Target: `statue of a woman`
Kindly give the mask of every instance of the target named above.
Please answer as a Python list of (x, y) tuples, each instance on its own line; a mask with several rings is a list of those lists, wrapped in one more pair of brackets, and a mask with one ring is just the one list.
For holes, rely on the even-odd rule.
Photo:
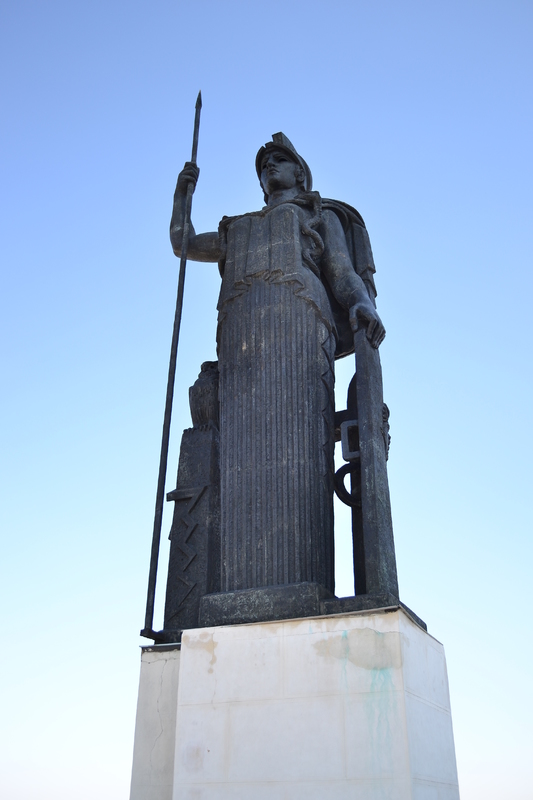
[[(374, 304), (373, 266), (370, 248), (363, 221), (352, 207), (323, 199), (313, 190), (309, 167), (283, 134), (277, 134), (257, 154), (256, 167), (267, 205), (262, 210), (222, 220), (218, 232), (196, 234), (192, 228), (188, 251), (189, 260), (219, 262), (222, 281), (219, 301), (218, 342), (221, 502), (221, 591), (312, 582), (333, 593), (334, 359), (353, 351), (353, 331), (365, 326), (367, 338), (376, 349), (386, 334)], [(197, 181), (198, 169), (188, 162), (178, 179), (171, 225), (171, 239), (175, 255), (180, 255), (187, 185)]]

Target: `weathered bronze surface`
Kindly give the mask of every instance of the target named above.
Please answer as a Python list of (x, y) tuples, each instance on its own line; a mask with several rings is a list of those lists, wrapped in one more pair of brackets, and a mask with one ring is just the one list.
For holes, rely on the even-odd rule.
[[(311, 169), (281, 132), (257, 152), (256, 167), (266, 204), (262, 210), (221, 220), (218, 232), (196, 234), (191, 225), (188, 246), (189, 260), (218, 262), (222, 279), (218, 308), (218, 362), (206, 364), (190, 394), (194, 428), (184, 433), (176, 491), (169, 494), (175, 505), (163, 640), (175, 638), (184, 627), (293, 617), (341, 611), (347, 603), (334, 597), (333, 546), (334, 441), (341, 438), (347, 465), (337, 480), (338, 495), (352, 507), (356, 607), (370, 608), (399, 601), (386, 465), (388, 450), (388, 409), (383, 403), (379, 347), (386, 333), (375, 307), (374, 263), (365, 224), (356, 210), (344, 203), (323, 198), (312, 189)], [(189, 161), (178, 177), (170, 233), (175, 254), (180, 257), (188, 192), (196, 186), (199, 170)], [(357, 369), (348, 394), (347, 410), (334, 412), (334, 360), (355, 352)], [(352, 476), (350, 493), (342, 482), (347, 471)]]

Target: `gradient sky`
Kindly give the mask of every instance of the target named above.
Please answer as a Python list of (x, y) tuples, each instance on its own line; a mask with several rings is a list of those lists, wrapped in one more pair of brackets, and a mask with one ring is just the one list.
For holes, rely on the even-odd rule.
[[(142, 628), (168, 358), (178, 267), (167, 240), (175, 176), (190, 153), (195, 98), (201, 87), (204, 101), (198, 158), (201, 174), (192, 210), (196, 230), (215, 230), (221, 217), (260, 208), (262, 199), (253, 164), (258, 148), (282, 129), (311, 166), (316, 190), (356, 206), (367, 222), (377, 267), (378, 308), (389, 333), (381, 351), (392, 438), (389, 473), (401, 596), (446, 648), (462, 800), (531, 799), (532, 640), (529, 608), (532, 560), (531, 465), (532, 128), (533, 4), (525, 0), (360, 0), (236, 2), (20, 0), (4, 4), (0, 13), (2, 104), (2, 302), (1, 485), (3, 660), (0, 788), (8, 800), (128, 800), (131, 762)], [(218, 267), (192, 263), (188, 268), (167, 490), (174, 488), (180, 432), (189, 425), (187, 391), (204, 360), (214, 358)], [(338, 594), (350, 594), (349, 518), (338, 513)], [(339, 406), (354, 365), (347, 358), (338, 369)], [(158, 601), (156, 627), (162, 625), (162, 604)], [(164, 548), (159, 587), (164, 588)]]

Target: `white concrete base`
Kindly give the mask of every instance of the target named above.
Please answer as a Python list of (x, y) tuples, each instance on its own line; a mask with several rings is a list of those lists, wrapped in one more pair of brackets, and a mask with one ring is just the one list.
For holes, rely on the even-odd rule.
[[(400, 610), (193, 630), (184, 633), (179, 674), (173, 775), (163, 772), (171, 767), (169, 757), (159, 760), (166, 723), (160, 724), (157, 738), (154, 710), (146, 708), (148, 693), (157, 694), (153, 677), (148, 691), (141, 687), (136, 739), (135, 758), (146, 764), (142, 769), (134, 765), (131, 800), (205, 800), (370, 800), (459, 800), (445, 657), (442, 646)], [(159, 705), (166, 690), (169, 698), (175, 690), (169, 673), (167, 691), (163, 677)], [(150, 719), (151, 734), (144, 733), (142, 715)], [(170, 726), (177, 705), (167, 711)], [(166, 748), (173, 737), (169, 727)], [(150, 792), (157, 783), (159, 793)]]
[(141, 660), (141, 670), (135, 733), (130, 800), (172, 800), (177, 708), (177, 700), (180, 658), (180, 646), (143, 648)]

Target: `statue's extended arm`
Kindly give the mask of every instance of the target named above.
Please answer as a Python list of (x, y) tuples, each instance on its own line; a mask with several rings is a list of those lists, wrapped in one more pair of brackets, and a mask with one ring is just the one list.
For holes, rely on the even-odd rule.
[(322, 268), (329, 285), (337, 301), (349, 311), (350, 322), (354, 333), (362, 323), (367, 328), (367, 337), (374, 347), (378, 348), (385, 336), (385, 329), (372, 301), (369, 296), (366, 286), (353, 267), (348, 250), (344, 233), (340, 220), (332, 210), (324, 210), (322, 232), (325, 248), (322, 260)]
[[(181, 251), (186, 203), (187, 185), (192, 182), (195, 188), (198, 179), (199, 171), (198, 166), (187, 161), (184, 168), (179, 174), (174, 199), (173, 211), (170, 226), (170, 236), (173, 249), (176, 256), (181, 256)], [(196, 234), (191, 222), (187, 255), (189, 260), (204, 262), (218, 262), (221, 256), (218, 232)]]

